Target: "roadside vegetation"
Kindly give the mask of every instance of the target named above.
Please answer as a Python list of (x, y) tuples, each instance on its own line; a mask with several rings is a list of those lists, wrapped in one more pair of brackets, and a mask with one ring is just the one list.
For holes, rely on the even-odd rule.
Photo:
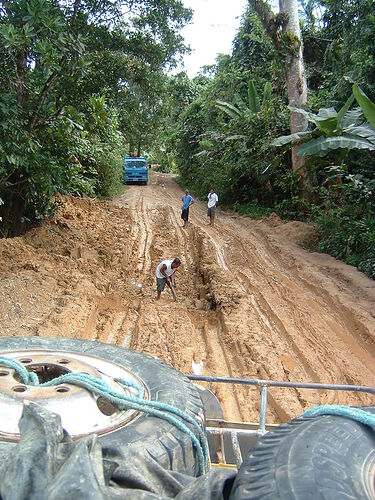
[(215, 65), (204, 68), (200, 75), (190, 80), (184, 72), (171, 76), (169, 70), (186, 50), (180, 32), (193, 14), (178, 0), (149, 0), (98, 2), (79, 0), (65, 2), (41, 0), (17, 0), (13, 2), (0, 1), (0, 197), (1, 237), (16, 236), (55, 212), (55, 193), (108, 198), (121, 187), (122, 157), (130, 151), (148, 153), (150, 162), (160, 164), (160, 170), (178, 172), (182, 184), (203, 198), (213, 184), (223, 204), (254, 217), (263, 217), (275, 212), (284, 219), (312, 221), (316, 227), (315, 250), (326, 252), (357, 267), (371, 277), (375, 277), (375, 16), (372, 0), (303, 0), (298, 3), (299, 26), (292, 22), (295, 12), (282, 10), (275, 15), (265, 0), (250, 0), (234, 40), (231, 55), (219, 55)]
[[(215, 66), (205, 68), (202, 75), (190, 80), (183, 73), (170, 79), (169, 99), (165, 103), (165, 122), (162, 133), (154, 144), (153, 153), (158, 163), (168, 168), (170, 157), (178, 165), (181, 183), (203, 198), (212, 184), (225, 205), (258, 218), (275, 212), (284, 219), (296, 219), (314, 222), (316, 229), (316, 240), (312, 249), (328, 253), (357, 267), (371, 277), (375, 278), (375, 106), (371, 100), (375, 101), (375, 16), (372, 2), (361, 0), (357, 2), (329, 0), (324, 2), (309, 0), (299, 2), (299, 14), (309, 101), (300, 109), (290, 105), (287, 89), (286, 74), (290, 64), (290, 56), (297, 55), (299, 44), (285, 28), (286, 17), (281, 13), (275, 16), (265, 2), (252, 0), (234, 40), (232, 56), (220, 56)], [(291, 135), (290, 113), (299, 113), (306, 122), (301, 131)], [(303, 162), (299, 167), (293, 168), (292, 145)]]
[(178, 0), (119, 0), (98, 2), (90, 0), (59, 1), (39, 0), (0, 1), (0, 162), (1, 236), (14, 236), (53, 213), (56, 208), (54, 193), (107, 197), (117, 190), (121, 179), (123, 155), (130, 148), (136, 151), (141, 136), (144, 148), (155, 133), (160, 113), (158, 108), (165, 79), (165, 71), (185, 49), (180, 34), (181, 27), (191, 18), (191, 12)]

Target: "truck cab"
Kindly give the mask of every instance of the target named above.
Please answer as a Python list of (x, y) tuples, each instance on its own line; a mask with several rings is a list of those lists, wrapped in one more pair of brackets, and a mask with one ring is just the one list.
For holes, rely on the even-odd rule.
[(123, 175), (124, 183), (128, 183), (132, 182), (144, 184), (146, 185), (148, 182), (148, 172), (147, 159), (144, 157), (127, 156), (124, 158), (123, 169)]

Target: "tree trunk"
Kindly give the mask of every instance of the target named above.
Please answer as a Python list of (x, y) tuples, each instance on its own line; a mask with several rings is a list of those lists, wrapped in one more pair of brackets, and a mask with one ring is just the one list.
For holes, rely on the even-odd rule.
[[(287, 14), (288, 18), (287, 23), (283, 25), (283, 32), (288, 33), (290, 40), (290, 49), (286, 59), (286, 80), (289, 105), (296, 107), (303, 107), (307, 102), (307, 88), (306, 79), (303, 61), (302, 46), (302, 42), (299, 21), (297, 0), (279, 0), (280, 13)], [(307, 121), (300, 113), (291, 112), (291, 118), (290, 129), (292, 134), (306, 130), (307, 126)], [(304, 157), (297, 156), (297, 148), (292, 147), (292, 165), (293, 171), (301, 169), (302, 178), (306, 177), (303, 168), (305, 161)]]
[(27, 52), (24, 47), (18, 54), (16, 60), (16, 67), (17, 73), (16, 80), (17, 100), (19, 104), (23, 107), (25, 107), (25, 103), (28, 97), (27, 76)]
[(0, 216), (2, 217), (2, 221), (0, 229), (0, 237), (15, 237), (21, 235), (25, 229), (25, 222), (22, 220), (25, 213), (25, 199), (23, 195), (23, 190), (22, 186), (17, 186), (14, 190), (10, 191), (9, 190), (3, 193), (3, 199), (4, 203), (0, 208)]

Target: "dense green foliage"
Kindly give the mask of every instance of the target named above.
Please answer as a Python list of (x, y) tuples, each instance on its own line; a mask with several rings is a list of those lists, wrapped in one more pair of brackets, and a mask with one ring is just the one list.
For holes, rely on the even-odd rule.
[(54, 210), (53, 195), (58, 192), (95, 196), (109, 196), (120, 182), (122, 158), (127, 149), (146, 145), (158, 122), (158, 104), (165, 77), (163, 71), (184, 48), (179, 31), (191, 15), (179, 0), (119, 0), (99, 2), (88, 0), (61, 1), (37, 0), (0, 1), (0, 198), (3, 202), (0, 208), (2, 220), (1, 233), (5, 235), (17, 235), (29, 224), (36, 222)]
[[(220, 56), (216, 67), (210, 69), (214, 76), (199, 76), (190, 81), (183, 75), (172, 78), (170, 84), (178, 89), (183, 81), (185, 88), (184, 96), (178, 92), (170, 93), (171, 99), (166, 104), (170, 127), (165, 127), (163, 137), (167, 139), (164, 148), (173, 157), (178, 165), (181, 181), (200, 195), (204, 195), (213, 183), (223, 202), (242, 204), (256, 201), (265, 206), (272, 206), (283, 199), (283, 189), (289, 190), (288, 182), (276, 182), (275, 170), (282, 171), (289, 179), (288, 155), (276, 153), (269, 147), (268, 140), (288, 130), (288, 112), (283, 94), (284, 86), (280, 85), (282, 69), (278, 63), (279, 57), (256, 15), (249, 11), (234, 42), (233, 56)], [(249, 89), (250, 75), (252, 90), (256, 89), (263, 106), (253, 110)], [(229, 117), (218, 103), (225, 103), (238, 111)], [(178, 114), (168, 113), (168, 109), (179, 110)], [(265, 88), (266, 96), (262, 96)]]
[[(165, 119), (162, 132), (153, 146), (153, 154), (166, 170), (178, 167), (181, 183), (203, 198), (212, 185), (219, 194), (221, 202), (257, 217), (274, 211), (286, 219), (295, 218), (312, 220), (317, 226), (317, 249), (326, 252), (357, 266), (369, 275), (375, 277), (374, 231), (375, 197), (375, 131), (371, 117), (375, 107), (375, 14), (373, 0), (305, 0), (300, 2), (305, 64), (308, 80), (309, 110), (301, 110), (311, 124), (307, 131), (293, 137), (289, 135), (289, 113), (285, 81), (285, 57), (288, 50), (288, 34), (281, 30), (283, 19), (273, 14), (264, 0), (250, 1), (233, 44), (232, 56), (219, 56), (216, 66), (205, 68), (205, 75), (189, 80), (183, 74), (170, 78), (169, 87), (174, 90), (163, 103)], [(292, 173), (290, 145), (293, 141), (300, 145), (299, 154), (307, 157), (306, 167), (308, 178), (302, 181), (299, 172)]]
[(325, 252), (356, 266), (371, 277), (375, 277), (375, 207), (373, 194), (375, 187), (375, 181), (364, 183), (361, 175), (354, 176), (344, 175), (344, 183), (335, 186), (331, 191), (323, 187), (321, 193), (322, 205), (315, 207), (315, 218), (318, 228), (319, 241), (318, 250)]
[[(285, 14), (274, 15), (266, 0), (250, 0), (234, 40), (232, 55), (219, 55), (215, 65), (204, 68), (203, 73), (190, 80), (184, 73), (173, 76), (167, 74), (185, 48), (179, 31), (192, 15), (181, 0), (115, 0), (100, 2), (89, 0), (50, 1), (46, 0), (0, 0), (0, 199), (1, 235), (18, 235), (27, 227), (54, 212), (54, 193), (107, 197), (120, 188), (122, 158), (129, 150), (149, 152), (149, 161), (160, 165), (161, 170), (179, 172), (181, 184), (203, 198), (213, 185), (222, 203), (257, 217), (275, 212), (285, 219), (313, 220), (317, 229), (316, 248), (342, 259), (375, 277), (375, 103), (375, 13), (373, 0), (299, 0), (309, 102), (307, 110), (297, 110), (309, 120), (309, 129), (290, 137), (290, 113), (285, 81), (286, 59), (296, 45), (285, 29)], [(298, 153), (306, 158), (304, 172), (292, 172), (290, 143), (299, 145)]]

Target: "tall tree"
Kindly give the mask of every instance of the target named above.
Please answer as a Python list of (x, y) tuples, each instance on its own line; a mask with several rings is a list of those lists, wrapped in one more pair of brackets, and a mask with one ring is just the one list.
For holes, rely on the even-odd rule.
[[(293, 107), (302, 108), (307, 102), (307, 86), (303, 60), (302, 41), (298, 11), (298, 5), (297, 0), (279, 0), (279, 14), (275, 15), (272, 11), (267, 0), (249, 0), (249, 5), (257, 14), (279, 53), (284, 57), (285, 64), (286, 82), (289, 106)], [(307, 128), (307, 120), (301, 115), (292, 111), (291, 114), (290, 127), (291, 133), (295, 133), (303, 131)], [(296, 149), (292, 148), (292, 165), (293, 171), (300, 170), (303, 177), (304, 175), (303, 167), (304, 163), (304, 159), (297, 156)]]
[[(303, 60), (301, 33), (299, 21), (297, 0), (279, 0), (280, 14), (285, 14), (287, 21), (283, 25), (283, 31), (290, 43), (286, 56), (286, 80), (289, 105), (293, 107), (301, 108), (305, 106), (307, 102), (307, 86)], [(306, 130), (307, 126), (307, 120), (302, 114), (291, 111), (290, 129), (292, 134)], [(301, 169), (304, 164), (304, 158), (297, 155), (297, 151), (295, 147), (292, 148), (292, 167), (294, 171)]]
[[(126, 115), (127, 110), (142, 137), (146, 128), (155, 121), (163, 70), (175, 63), (175, 57), (185, 49), (179, 29), (191, 18), (191, 11), (185, 8), (181, 0), (113, 0), (109, 1), (81, 0), (0, 0), (0, 197), (4, 202), (0, 209), (3, 219), (0, 235), (17, 235), (30, 223), (42, 218), (48, 212), (54, 192), (70, 192), (70, 178), (73, 172), (77, 173), (80, 165), (84, 174), (89, 170), (81, 162), (82, 158), (94, 158), (93, 149), (100, 155), (100, 168), (106, 172), (107, 167), (104, 159), (109, 135), (117, 142), (118, 130), (110, 128), (116, 123), (124, 134), (128, 134)], [(98, 175), (98, 162), (90, 160), (91, 177), (107, 179), (108, 175)], [(114, 106), (119, 111), (112, 116), (111, 110)], [(95, 111), (95, 107), (101, 108), (100, 114)], [(103, 148), (97, 147), (103, 139)]]

